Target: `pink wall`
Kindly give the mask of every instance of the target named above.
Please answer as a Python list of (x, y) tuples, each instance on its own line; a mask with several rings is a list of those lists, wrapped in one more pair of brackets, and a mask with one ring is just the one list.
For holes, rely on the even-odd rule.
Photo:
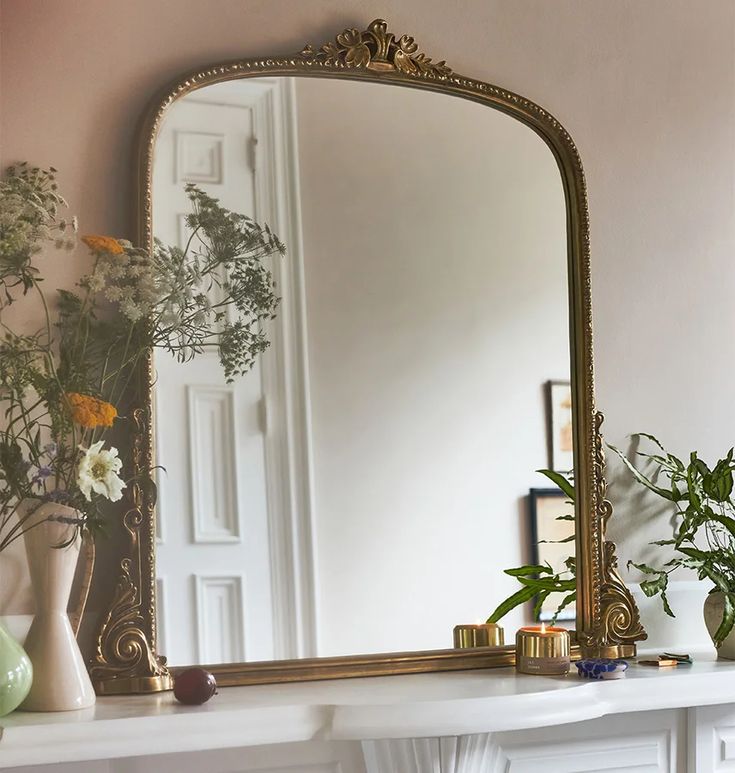
[[(311, 0), (177, 0), (127, 0), (115, 3), (96, 0), (1, 0), (2, 162), (25, 158), (37, 164), (54, 164), (61, 170), (64, 189), (81, 215), (84, 230), (130, 233), (132, 145), (137, 120), (153, 92), (185, 69), (215, 60), (299, 50), (305, 41), (320, 42), (347, 25), (363, 25), (377, 15), (387, 17), (395, 31), (413, 34), (429, 54), (446, 59), (453, 68), (522, 93), (553, 111), (578, 143), (588, 177), (591, 207), (598, 402), (608, 415), (607, 434), (612, 441), (625, 442), (625, 434), (640, 429), (652, 430), (678, 450), (698, 446), (707, 454), (728, 446), (734, 422), (732, 332), (735, 327), (735, 210), (732, 197), (735, 166), (735, 4), (727, 0), (693, 3), (687, 0), (496, 0)], [(71, 278), (77, 267), (58, 263), (54, 273)], [(620, 486), (612, 492), (619, 511), (627, 509)]]

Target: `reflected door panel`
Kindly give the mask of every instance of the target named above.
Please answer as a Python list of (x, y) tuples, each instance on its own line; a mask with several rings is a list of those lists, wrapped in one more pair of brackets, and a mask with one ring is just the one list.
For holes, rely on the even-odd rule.
[[(160, 623), (167, 636), (162, 647), (172, 663), (215, 663), (274, 658), (263, 417), (265, 398), (259, 361), (247, 376), (228, 386), (215, 355), (206, 354), (183, 365), (163, 351), (156, 356), (156, 412), (158, 483), (161, 493), (158, 511), (160, 529), (157, 557)], [(189, 204), (184, 187), (186, 183), (195, 183), (230, 209), (253, 216), (257, 213), (254, 159), (255, 136), (253, 110), (236, 88), (232, 92), (188, 97), (173, 105), (158, 140), (154, 178), (154, 214), (156, 237), (184, 248), (190, 235), (185, 220)]]

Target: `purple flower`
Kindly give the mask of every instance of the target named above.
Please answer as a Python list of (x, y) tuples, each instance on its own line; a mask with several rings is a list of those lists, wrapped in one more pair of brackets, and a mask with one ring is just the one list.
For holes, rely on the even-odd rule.
[(42, 487), (46, 479), (54, 473), (51, 468), (47, 466), (42, 466), (38, 468), (36, 473), (31, 480), (32, 484), (36, 485), (40, 488)]
[(48, 443), (44, 446), (42, 450), (44, 455), (48, 456), (49, 458), (53, 458), (56, 456), (58, 449), (56, 443), (52, 441)]

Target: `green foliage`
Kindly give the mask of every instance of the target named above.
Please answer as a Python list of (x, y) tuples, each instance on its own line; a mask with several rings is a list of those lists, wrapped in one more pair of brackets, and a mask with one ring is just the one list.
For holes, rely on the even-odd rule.
[(639, 585), (647, 597), (660, 596), (665, 613), (674, 617), (666, 593), (670, 574), (681, 567), (695, 571), (699, 580), (707, 580), (724, 595), (725, 601), (722, 621), (713, 638), (718, 647), (732, 630), (735, 623), (735, 504), (732, 497), (735, 465), (733, 448), (711, 467), (701, 459), (696, 451), (690, 453), (686, 462), (666, 450), (656, 438), (650, 434), (640, 433), (633, 436), (648, 441), (654, 448), (653, 453), (637, 452), (654, 469), (650, 476), (641, 471), (617, 447), (609, 446), (640, 484), (671, 504), (675, 517), (675, 526), (672, 538), (656, 541), (651, 544), (672, 549), (675, 556), (658, 567), (632, 562), (628, 563), (647, 576)]
[[(574, 557), (570, 557), (565, 560), (566, 570), (560, 573), (555, 573), (550, 565), (528, 565), (504, 570), (505, 574), (516, 578), (522, 587), (508, 598), (501, 602), (488, 618), (486, 623), (497, 623), (511, 610), (535, 598), (534, 613), (538, 614), (547, 598), (555, 594), (564, 594), (549, 624), (554, 625), (559, 614), (567, 607), (576, 602), (576, 566)], [(550, 470), (538, 470), (562, 490), (568, 498), (568, 503), (573, 506), (575, 501), (575, 489), (572, 481), (560, 473)], [(558, 516), (556, 520), (574, 520), (574, 514)], [(560, 543), (572, 541), (576, 537), (572, 536), (559, 541)]]

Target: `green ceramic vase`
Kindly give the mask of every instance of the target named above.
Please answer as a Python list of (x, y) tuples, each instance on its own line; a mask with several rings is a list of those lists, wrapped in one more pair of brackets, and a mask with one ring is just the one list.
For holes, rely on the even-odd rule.
[(33, 674), (31, 662), (20, 644), (8, 633), (0, 623), (0, 716), (4, 716), (15, 710), (27, 696), (32, 684)]

